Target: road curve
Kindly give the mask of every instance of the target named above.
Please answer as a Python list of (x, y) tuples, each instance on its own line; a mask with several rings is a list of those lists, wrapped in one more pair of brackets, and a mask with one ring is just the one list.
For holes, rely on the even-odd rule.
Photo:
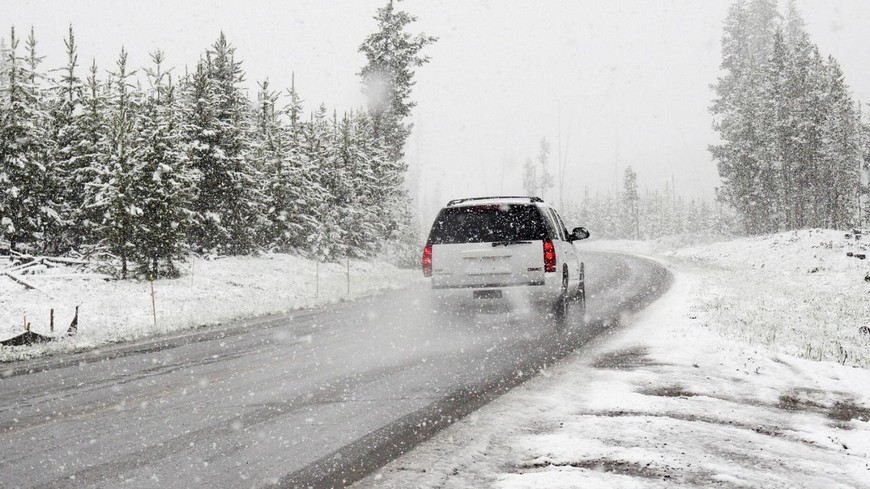
[(343, 487), (367, 474), (561, 358), (596, 335), (618, 326), (621, 314), (644, 307), (667, 289), (671, 277), (665, 269), (647, 260), (615, 254), (585, 253), (589, 301), (586, 325), (575, 316), (563, 329), (520, 306), (514, 310), (456, 314), (433, 314), (424, 288), (412, 289), (315, 310), (260, 319), (87, 353), (5, 365), (0, 368), (0, 470), (3, 488), (139, 487)]

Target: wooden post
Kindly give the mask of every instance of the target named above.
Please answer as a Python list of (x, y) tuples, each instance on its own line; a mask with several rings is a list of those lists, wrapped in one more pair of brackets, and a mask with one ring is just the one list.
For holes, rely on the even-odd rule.
[(25, 332), (29, 331), (29, 323), (28, 323), (26, 318), (26, 314), (23, 315), (24, 328)]
[(157, 327), (156, 310), (156, 304), (154, 286), (154, 281), (153, 276), (150, 276), (151, 297), (152, 307), (153, 323), (155, 328)]
[(50, 311), (50, 332), (53, 333), (54, 331), (54, 311), (53, 307)]

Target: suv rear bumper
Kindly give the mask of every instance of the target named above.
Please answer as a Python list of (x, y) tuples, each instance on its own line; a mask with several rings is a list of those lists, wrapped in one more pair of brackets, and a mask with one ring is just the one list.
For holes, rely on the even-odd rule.
[(499, 284), (484, 284), (461, 286), (436, 286), (433, 282), (432, 296), (441, 307), (483, 305), (500, 303), (517, 305), (530, 304), (548, 304), (557, 299), (561, 292), (562, 283), (560, 274), (548, 273), (543, 280), (529, 283), (505, 285)]
[(500, 288), (525, 287), (546, 286), (546, 281), (533, 281), (533, 282), (510, 284), (479, 284), (457, 285), (437, 285), (433, 283), (432, 288), (436, 290), (459, 289), (473, 289)]

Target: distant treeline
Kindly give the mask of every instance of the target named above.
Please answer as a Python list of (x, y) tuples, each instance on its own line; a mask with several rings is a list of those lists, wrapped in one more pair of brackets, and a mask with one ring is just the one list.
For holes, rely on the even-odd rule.
[(736, 210), (740, 225), (746, 233), (755, 234), (810, 227), (843, 229), (867, 224), (867, 210), (870, 194), (867, 184), (868, 162), (870, 158), (870, 128), (862, 121), (860, 106), (853, 99), (838, 63), (832, 56), (824, 57), (811, 41), (794, 1), (789, 0), (785, 16), (778, 14), (776, 0), (737, 0), (732, 6), (726, 19), (722, 41), (722, 74), (714, 86), (717, 97), (711, 110), (722, 142), (710, 148), (724, 182), (719, 193), (720, 198)]
[[(165, 67), (162, 52), (152, 53), (152, 65), (136, 72), (127, 65), (127, 53), (122, 49), (115, 65), (105, 74), (92, 62), (82, 78), (72, 26), (66, 38), (67, 63), (58, 70), (43, 70), (33, 29), (23, 44), (14, 28), (0, 47), (0, 240), (13, 250), (44, 254), (61, 254), (71, 251), (109, 253), (118, 257), (122, 276), (135, 266), (137, 272), (153, 276), (176, 274), (175, 262), (191, 250), (220, 254), (244, 254), (262, 250), (294, 251), (329, 261), (341, 257), (369, 257), (386, 249), (394, 256), (417, 251), (404, 183), (406, 169), (402, 148), (411, 127), (404, 122), (414, 104), (409, 100), (414, 68), (428, 61), (417, 53), (434, 38), (407, 35), (402, 28), (415, 19), (393, 9), (392, 2), (377, 12), (378, 31), (367, 38), (360, 47), (370, 61), (360, 72), (363, 90), (371, 96), (368, 108), (339, 114), (321, 106), (307, 115), (292, 79), (282, 95), (266, 81), (260, 82), (256, 101), (250, 100), (243, 86), (243, 67), (223, 33), (205, 52), (192, 73), (179, 74)], [(377, 42), (392, 36), (394, 42)]]
[(668, 183), (661, 189), (638, 191), (635, 171), (630, 167), (625, 170), (623, 188), (619, 194), (585, 193), (581, 202), (567, 204), (563, 212), (566, 221), (570, 226), (581, 225), (588, 228), (596, 238), (646, 240), (691, 233), (722, 236), (732, 234), (736, 221), (734, 210), (720, 202), (712, 202), (702, 199), (689, 199), (676, 195)]

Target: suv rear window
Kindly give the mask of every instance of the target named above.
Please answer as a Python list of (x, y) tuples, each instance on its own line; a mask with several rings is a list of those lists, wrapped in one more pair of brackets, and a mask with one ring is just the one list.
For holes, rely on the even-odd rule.
[(434, 223), (428, 239), (428, 244), (446, 244), (515, 241), (530, 241), (547, 239), (548, 235), (546, 226), (538, 208), (533, 205), (482, 205), (476, 206), (449, 207), (442, 209)]

